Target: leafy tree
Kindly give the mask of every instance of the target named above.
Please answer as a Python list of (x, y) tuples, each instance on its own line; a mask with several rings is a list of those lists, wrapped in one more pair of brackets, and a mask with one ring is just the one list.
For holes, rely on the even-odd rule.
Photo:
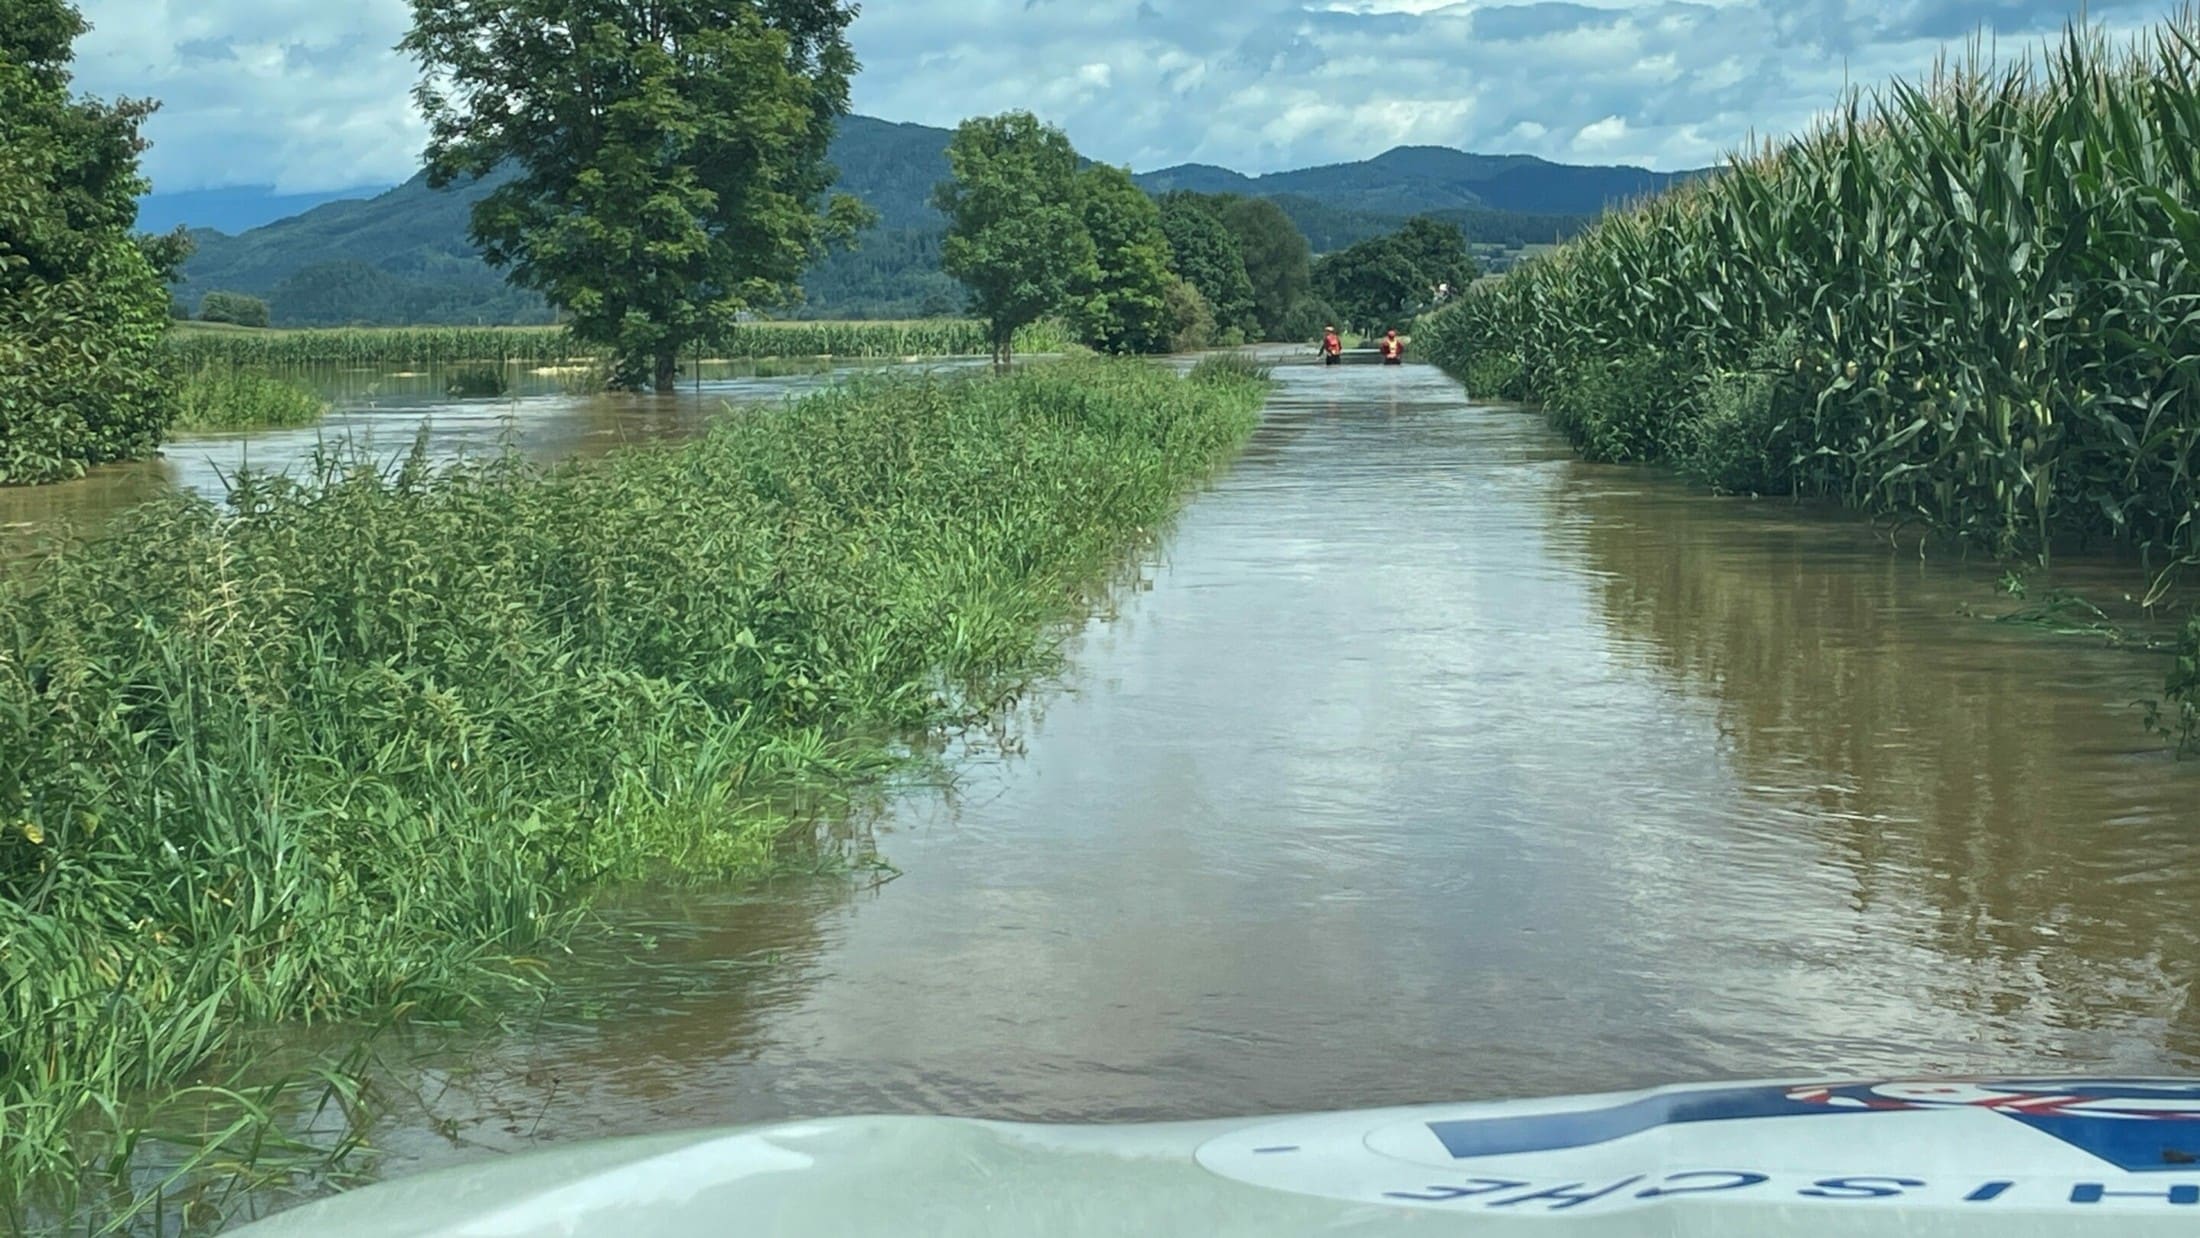
[(148, 101), (71, 98), (69, 68), (74, 40), (89, 29), (77, 9), (61, 0), (0, 0), (0, 484), (42, 481), (78, 475), (87, 464), (145, 455), (155, 447), (171, 413), (159, 351), (172, 300), (165, 279), (188, 249), (180, 234), (160, 238), (135, 237), (136, 199), (148, 188), (138, 169), (140, 125), (158, 106)]
[(202, 299), (199, 314), (200, 321), (214, 323), (225, 323), (249, 327), (264, 328), (270, 326), (269, 305), (261, 299), (243, 294), (221, 291), (210, 292)]
[(1396, 234), (1396, 239), (1429, 290), (1446, 283), (1456, 290), (1463, 289), (1477, 277), (1476, 265), (1460, 227), (1455, 223), (1421, 215), (1407, 221)]
[(1347, 321), (1329, 302), (1309, 294), (1298, 301), (1285, 313), (1272, 339), (1304, 342), (1318, 340), (1325, 328)]
[(1220, 331), (1256, 332), (1259, 325), (1253, 314), (1253, 290), (1233, 233), (1223, 224), (1210, 198), (1179, 190), (1163, 195), (1159, 201), (1163, 228), (1172, 249), (1175, 270), (1197, 288), (1210, 307)]
[(1219, 206), (1219, 217), (1232, 234), (1248, 277), (1253, 315), (1262, 339), (1295, 339), (1285, 328), (1288, 314), (1311, 294), (1311, 260), (1308, 242), (1282, 208), (1266, 198), (1229, 197)]
[(1406, 250), (1393, 234), (1364, 241), (1322, 258), (1313, 268), (1314, 283), (1320, 295), (1336, 307), (1347, 326), (1364, 332), (1398, 324), (1407, 307), (1416, 303), (1425, 288)]
[(1180, 276), (1172, 276), (1166, 291), (1166, 302), (1170, 328), (1170, 350), (1179, 353), (1192, 352), (1212, 347), (1216, 340), (1217, 330), (1211, 308), (1195, 286)]
[(1083, 341), (1097, 350), (1114, 353), (1145, 353), (1167, 350), (1173, 332), (1168, 299), (1171, 249), (1161, 226), (1159, 208), (1124, 170), (1097, 164), (1078, 174), (1076, 189), (1081, 219), (1095, 249), (1096, 263), (1090, 278), (1071, 290), (1069, 319)]
[(949, 219), (949, 232), (942, 248), (943, 268), (967, 287), (972, 311), (987, 321), (996, 365), (1007, 365), (1015, 331), (1060, 307), (1073, 288), (1096, 285), (1099, 279), (1094, 245), (1077, 203), (1078, 159), (1065, 134), (1024, 111), (964, 121), (947, 149), (951, 176), (935, 190), (935, 206)]
[(488, 262), (569, 313), (575, 335), (613, 350), (618, 384), (671, 389), (681, 348), (731, 328), (742, 311), (794, 302), (803, 269), (829, 242), (851, 235), (865, 214), (851, 198), (825, 199), (834, 177), (824, 158), (837, 119), (848, 111), (848, 78), (857, 66), (844, 34), (855, 7), (833, 0), (412, 0), (413, 27), (401, 44), (423, 67), (416, 98), (430, 125), (428, 176), (436, 188), (511, 166), (514, 175), (473, 207), (470, 232)]
[(1417, 217), (1392, 234), (1363, 241), (1317, 261), (1312, 274), (1317, 292), (1335, 305), (1353, 328), (1368, 330), (1400, 325), (1432, 303), (1436, 286), (1447, 281), (1458, 289), (1474, 278), (1474, 264), (1456, 224)]

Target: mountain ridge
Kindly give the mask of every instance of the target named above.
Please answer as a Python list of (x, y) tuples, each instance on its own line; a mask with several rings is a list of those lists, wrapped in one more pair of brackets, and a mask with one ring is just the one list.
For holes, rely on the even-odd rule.
[[(179, 297), (187, 306), (214, 289), (267, 297), (279, 324), (294, 325), (395, 322), (541, 322), (552, 315), (537, 295), (508, 287), (480, 258), (467, 237), (469, 209), (496, 181), (434, 191), (418, 176), (373, 197), (336, 199), (235, 235), (202, 228), (191, 233), (200, 248), (185, 265)], [(1437, 146), (1399, 146), (1366, 159), (1248, 176), (1216, 165), (1186, 163), (1133, 176), (1150, 194), (1185, 189), (1275, 198), (1319, 250), (1341, 247), (1417, 214), (1436, 214), (1456, 221), (1479, 243), (1513, 246), (1564, 236), (1612, 204), (1661, 189), (1702, 172), (1660, 173), (1636, 167), (1565, 165), (1526, 155), (1484, 155)], [(960, 290), (936, 265), (942, 221), (930, 203), (932, 187), (949, 174), (945, 153), (951, 130), (853, 115), (843, 121), (829, 156), (839, 172), (838, 190), (858, 196), (880, 216), (855, 252), (830, 255), (814, 266), (805, 282), (809, 313), (876, 316), (950, 312), (960, 303)]]

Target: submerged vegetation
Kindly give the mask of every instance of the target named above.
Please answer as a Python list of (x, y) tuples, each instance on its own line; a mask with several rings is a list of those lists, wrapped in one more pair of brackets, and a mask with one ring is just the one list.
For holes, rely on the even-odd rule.
[(509, 381), (505, 367), (477, 363), (459, 367), (445, 377), (446, 394), (456, 398), (502, 397), (509, 390)]
[[(1824, 495), (2009, 556), (2042, 556), (2064, 543), (2135, 554), (2146, 565), (2155, 604), (2200, 557), (2200, 274), (2200, 166), (2189, 157), (2200, 129), (2200, 15), (2188, 9), (2121, 54), (2097, 34), (2073, 29), (2035, 65), (1945, 70), (1924, 86), (1898, 84), (1874, 99), (1854, 98), (1819, 130), (1593, 227), (1576, 241), (1489, 284), (1422, 324), (1416, 343), (1480, 394), (1544, 404), (1584, 453), (1604, 460), (1664, 462), (1720, 490)], [(2189, 669), (2200, 644), (2200, 624), (2187, 635), (2186, 673), (2169, 687), (2186, 739), (2200, 723), (2200, 689)]]
[(329, 403), (316, 393), (291, 381), (253, 369), (208, 363), (189, 372), (176, 384), (174, 429), (197, 431), (239, 430), (299, 426), (319, 420), (329, 410)]
[(130, 1157), (117, 1098), (178, 1083), (256, 1020), (450, 1014), (517, 974), (594, 882), (662, 874), (752, 878), (813, 838), (789, 791), (838, 785), (891, 759), (896, 737), (981, 717), (1052, 658), (1049, 633), (1108, 566), (1249, 432), (1264, 388), (1243, 366), (1209, 365), (1182, 379), (1145, 365), (1084, 360), (989, 380), (867, 380), (770, 411), (728, 415), (701, 441), (545, 469), (511, 458), (435, 471), (417, 460), (389, 471), (331, 460), (313, 484), (247, 475), (222, 507), (181, 493), (123, 516), (107, 535), (0, 573), (0, 995), (0, 1183), (66, 1180), (86, 1166)]

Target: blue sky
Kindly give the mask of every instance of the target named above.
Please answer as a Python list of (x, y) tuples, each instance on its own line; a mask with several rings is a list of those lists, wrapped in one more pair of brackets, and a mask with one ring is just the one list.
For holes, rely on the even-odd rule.
[[(1602, 0), (1598, 3), (1446, 3), (1439, 0), (870, 0), (851, 33), (865, 67), (853, 90), (858, 112), (946, 126), (966, 116), (1023, 106), (1064, 127), (1084, 154), (1144, 170), (1192, 160), (1257, 172), (1362, 158), (1404, 142), (1447, 145), (1489, 153), (1526, 152), (1568, 162), (1629, 162), (1669, 170), (1709, 163), (1749, 136), (1792, 133), (1837, 98), (1845, 78), (1866, 84), (1927, 71), (1942, 49), (1985, 31), (2008, 53), (2060, 28), (2079, 6), (2026, 0)], [(93, 94), (151, 95), (164, 101), (146, 164), (160, 192), (249, 184), (305, 193), (402, 180), (416, 168), (423, 133), (408, 101), (414, 66), (391, 50), (408, 21), (406, 0), (77, 0), (96, 28), (80, 47), (78, 85)], [(2117, 31), (2135, 30), (2168, 11), (2168, 2), (2100, 0), (2089, 14)]]

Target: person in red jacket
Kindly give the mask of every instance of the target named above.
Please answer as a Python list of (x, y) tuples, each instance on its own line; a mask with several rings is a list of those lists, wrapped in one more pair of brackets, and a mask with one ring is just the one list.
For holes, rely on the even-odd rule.
[(1401, 365), (1404, 346), (1404, 342), (1399, 339), (1397, 331), (1393, 328), (1388, 331), (1380, 346), (1383, 364), (1388, 365)]
[(1341, 339), (1334, 326), (1327, 326), (1322, 343), (1322, 351), (1325, 365), (1338, 365), (1341, 361)]

